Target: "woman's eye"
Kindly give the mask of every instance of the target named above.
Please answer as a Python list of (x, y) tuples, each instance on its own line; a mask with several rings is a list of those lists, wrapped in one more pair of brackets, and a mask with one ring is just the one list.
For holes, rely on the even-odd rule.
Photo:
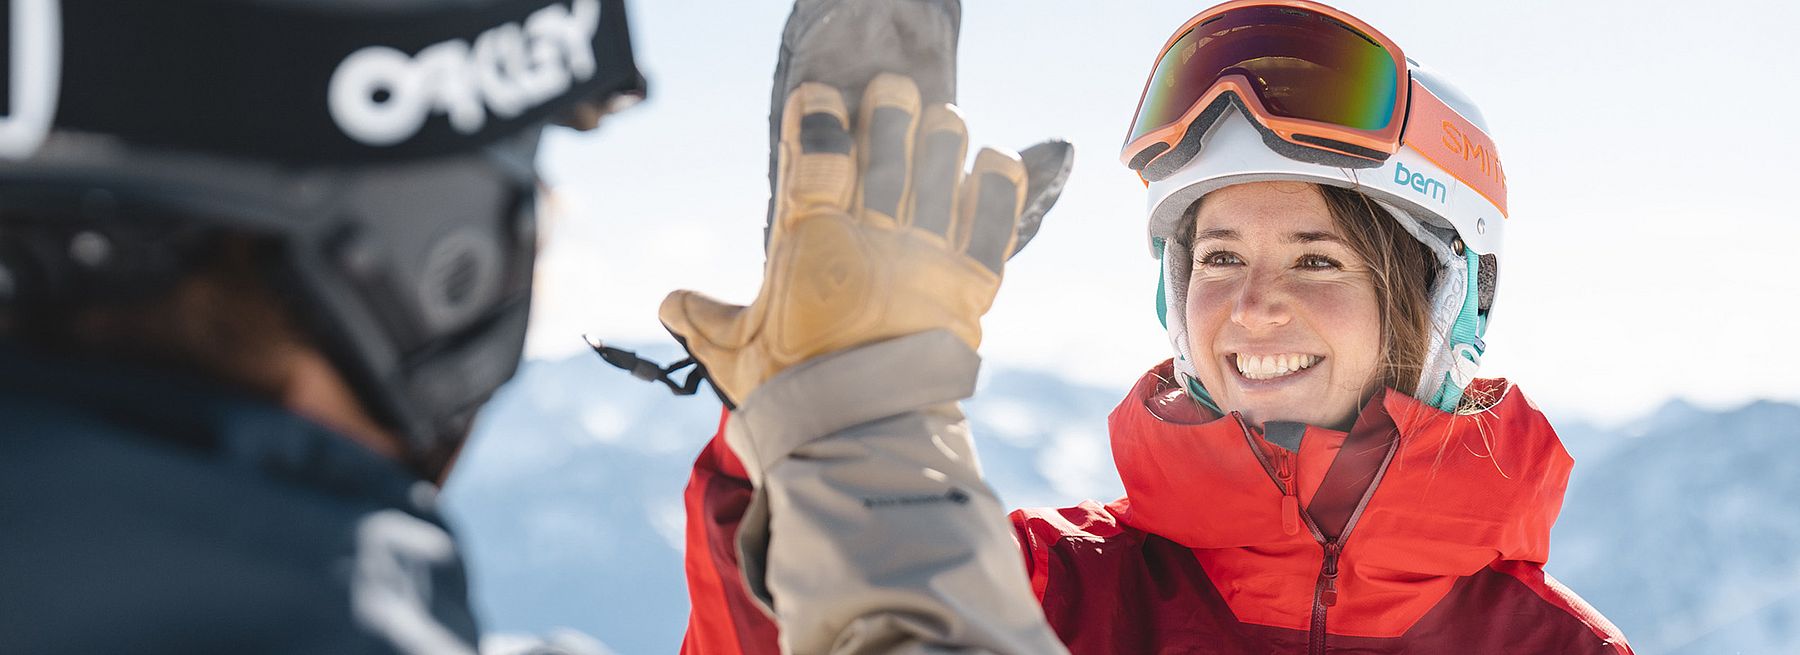
[(1241, 264), (1242, 260), (1234, 253), (1226, 251), (1212, 251), (1201, 256), (1198, 260), (1203, 266), (1228, 266)]
[(1336, 260), (1323, 255), (1304, 255), (1297, 262), (1297, 266), (1304, 269), (1317, 270), (1326, 270), (1341, 269), (1342, 265)]

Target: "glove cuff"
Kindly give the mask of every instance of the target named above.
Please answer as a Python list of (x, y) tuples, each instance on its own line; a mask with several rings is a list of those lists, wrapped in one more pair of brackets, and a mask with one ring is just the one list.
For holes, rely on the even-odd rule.
[(973, 396), (980, 360), (978, 354), (948, 330), (930, 330), (817, 357), (784, 371), (760, 385), (740, 404), (730, 419), (743, 429), (727, 431), (728, 443), (746, 466), (754, 482), (760, 482), (761, 473), (807, 442), (863, 423)]

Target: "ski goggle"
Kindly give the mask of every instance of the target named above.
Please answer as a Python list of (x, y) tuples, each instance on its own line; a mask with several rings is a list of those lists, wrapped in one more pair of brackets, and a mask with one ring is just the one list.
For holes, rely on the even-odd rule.
[(1410, 86), (1405, 56), (1394, 42), (1353, 16), (1307, 0), (1237, 0), (1209, 9), (1187, 22), (1160, 52), (1137, 110), (1120, 159), (1147, 179), (1163, 178), (1193, 159), (1208, 128), (1234, 106), (1242, 109), (1284, 155), (1330, 165), (1364, 168), (1380, 165), (1400, 147)]

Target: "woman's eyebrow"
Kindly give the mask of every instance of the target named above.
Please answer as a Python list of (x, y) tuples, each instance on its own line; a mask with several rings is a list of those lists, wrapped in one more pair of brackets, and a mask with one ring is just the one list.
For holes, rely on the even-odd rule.
[(1301, 243), (1330, 242), (1345, 245), (1344, 239), (1333, 233), (1329, 232), (1318, 232), (1298, 232), (1290, 234), (1288, 240), (1291, 243)]
[(1240, 239), (1240, 234), (1235, 230), (1227, 228), (1209, 228), (1199, 232), (1195, 236), (1195, 241), (1216, 240), (1236, 241)]

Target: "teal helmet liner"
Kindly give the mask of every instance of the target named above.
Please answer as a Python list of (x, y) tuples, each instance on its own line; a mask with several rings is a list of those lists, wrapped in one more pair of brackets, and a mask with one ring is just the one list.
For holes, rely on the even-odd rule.
[(1472, 380), (1485, 350), (1485, 344), (1482, 339), (1485, 334), (1487, 319), (1481, 312), (1479, 278), (1482, 259), (1471, 249), (1465, 249), (1464, 255), (1467, 263), (1467, 280), (1465, 296), (1462, 306), (1450, 330), (1449, 339), (1454, 358), (1451, 369), (1446, 373), (1438, 392), (1429, 404), (1445, 412), (1454, 412), (1463, 398), (1465, 389)]
[(1223, 418), (1227, 414), (1216, 403), (1210, 396), (1210, 395), (1198, 381), (1191, 378), (1186, 378), (1184, 387), (1188, 395), (1205, 407), (1211, 410)]

